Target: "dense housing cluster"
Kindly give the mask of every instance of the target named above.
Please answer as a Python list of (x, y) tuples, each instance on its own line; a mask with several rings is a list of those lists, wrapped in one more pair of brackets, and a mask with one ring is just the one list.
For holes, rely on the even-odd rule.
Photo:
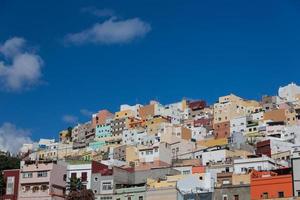
[(64, 199), (67, 192), (66, 187), (72, 178), (80, 178), (85, 188), (92, 190), (96, 198), (100, 200), (135, 200), (190, 199), (242, 200), (271, 199), (293, 199), (300, 196), (300, 87), (292, 83), (284, 87), (280, 87), (277, 96), (264, 96), (259, 100), (247, 100), (232, 94), (220, 97), (216, 103), (209, 105), (203, 100), (184, 100), (174, 103), (163, 105), (156, 101), (152, 101), (147, 105), (121, 105), (120, 110), (114, 113), (107, 110), (102, 110), (92, 115), (90, 121), (75, 126), (59, 133), (59, 141), (44, 139), (32, 144), (24, 144), (21, 150), (22, 160), (20, 169), (8, 170), (4, 171), (7, 185), (5, 199)]

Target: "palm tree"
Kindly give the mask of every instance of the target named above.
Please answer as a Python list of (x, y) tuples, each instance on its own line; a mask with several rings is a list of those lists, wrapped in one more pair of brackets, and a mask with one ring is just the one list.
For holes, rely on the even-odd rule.
[(81, 179), (79, 178), (70, 178), (69, 182), (67, 186), (67, 190), (70, 192), (75, 191), (81, 191), (83, 188), (83, 184)]
[(84, 188), (82, 181), (80, 178), (71, 178), (68, 184), (67, 189), (69, 192), (69, 193), (66, 198), (68, 200), (95, 200), (94, 194), (92, 190), (88, 190)]

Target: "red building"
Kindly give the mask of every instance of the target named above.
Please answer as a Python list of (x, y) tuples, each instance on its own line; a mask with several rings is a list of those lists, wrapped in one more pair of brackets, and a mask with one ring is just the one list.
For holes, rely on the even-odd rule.
[(251, 193), (251, 200), (267, 199), (288, 198), (293, 197), (293, 185), (291, 168), (284, 168), (286, 169), (281, 169), (270, 171), (264, 171), (260, 172), (256, 171), (253, 171), (251, 175), (250, 189)]
[(3, 173), (4, 180), (6, 185), (5, 186), (5, 190), (4, 194), (3, 199), (8, 200), (16, 200), (18, 199), (18, 195), (19, 177), (19, 173), (20, 173), (19, 169), (13, 169), (11, 170), (4, 170)]
[(92, 173), (101, 173), (102, 176), (108, 176), (113, 175), (113, 169), (109, 168), (110, 167), (99, 162), (93, 161), (92, 162)]
[(259, 155), (266, 155), (270, 157), (271, 157), (271, 148), (270, 144), (271, 146), (270, 140), (267, 140), (263, 141), (257, 142), (256, 147), (256, 154)]
[(202, 100), (198, 100), (198, 101), (189, 102), (188, 105), (189, 108), (194, 111), (197, 110), (201, 110), (205, 108), (206, 106), (206, 102)]

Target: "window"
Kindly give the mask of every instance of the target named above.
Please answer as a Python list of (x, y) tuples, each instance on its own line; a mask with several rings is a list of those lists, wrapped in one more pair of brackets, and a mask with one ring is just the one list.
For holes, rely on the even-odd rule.
[(82, 171), (81, 176), (82, 181), (87, 181), (87, 172), (83, 172)]
[(32, 178), (32, 173), (30, 172), (27, 172), (23, 173), (23, 178)]
[(48, 185), (42, 185), (41, 188), (42, 191), (45, 191), (49, 189)]
[(234, 195), (234, 200), (239, 200), (239, 195)]
[(102, 190), (112, 190), (112, 182), (102, 182)]
[(183, 170), (182, 174), (185, 175), (190, 174), (190, 170)]
[(268, 199), (268, 193), (266, 192), (265, 191), (262, 195), (263, 200), (264, 199)]
[(67, 176), (68, 175), (64, 174), (63, 179), (65, 182), (67, 180)]
[(100, 200), (112, 200), (112, 197), (110, 196), (104, 196), (106, 197), (101, 197)]
[(132, 200), (132, 198), (130, 197), (126, 198), (129, 200)]
[(283, 198), (284, 196), (284, 192), (280, 191), (279, 193), (278, 191), (278, 196), (279, 198)]
[(47, 177), (47, 171), (41, 171), (37, 173), (37, 177), (39, 178), (42, 177)]
[(33, 186), (32, 190), (34, 193), (38, 191), (39, 189), (39, 187), (37, 186)]
[(229, 167), (226, 167), (225, 170), (225, 172), (229, 172), (230, 171)]
[(300, 191), (298, 189), (297, 194), (297, 196), (300, 197)]
[(222, 200), (228, 200), (228, 196), (227, 195), (223, 195), (222, 198)]
[(14, 189), (15, 177), (11, 176), (13, 177), (7, 177), (6, 191), (6, 195), (10, 195), (14, 194)]
[(96, 176), (94, 179), (95, 182), (98, 182), (98, 178)]
[(143, 196), (139, 196), (139, 200), (143, 200)]
[(77, 178), (77, 174), (75, 173), (71, 173), (71, 179), (76, 179)]

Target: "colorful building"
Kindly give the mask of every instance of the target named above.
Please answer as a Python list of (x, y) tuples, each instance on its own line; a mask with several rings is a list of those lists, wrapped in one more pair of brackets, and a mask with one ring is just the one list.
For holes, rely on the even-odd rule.
[(24, 160), (21, 164), (20, 175), (20, 180), (18, 196), (18, 200), (29, 200), (27, 199), (35, 200), (33, 199), (39, 200), (43, 199), (52, 200), (61, 200), (65, 199), (66, 183), (66, 167), (62, 165), (55, 162), (39, 162), (35, 161), (31, 162), (24, 162)]
[(291, 168), (284, 168), (286, 169), (281, 169), (270, 171), (263, 171), (259, 172), (254, 170), (251, 175), (251, 200), (268, 199), (285, 198), (289, 198), (293, 197), (293, 187), (292, 172)]

